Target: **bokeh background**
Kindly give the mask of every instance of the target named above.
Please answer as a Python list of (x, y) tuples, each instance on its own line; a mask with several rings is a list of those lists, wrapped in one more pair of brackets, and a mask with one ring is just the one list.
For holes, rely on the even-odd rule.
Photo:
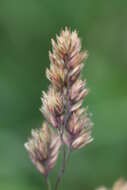
[[(93, 130), (94, 142), (80, 151), (73, 153), (68, 165), (66, 172), (59, 189), (62, 190), (92, 190), (103, 184), (109, 186), (117, 179), (122, 176), (127, 179), (127, 0), (112, 0), (108, 1), (104, 0), (66, 0), (62, 1), (58, 0), (0, 0), (0, 190), (39, 190), (46, 189), (45, 182), (42, 176), (36, 170), (30, 161), (27, 153), (24, 147), (24, 143), (29, 135), (32, 128), (40, 127), (43, 120), (41, 113), (39, 111), (41, 104), (40, 98), (42, 90), (46, 90), (48, 85), (45, 75), (45, 70), (49, 65), (48, 51), (51, 47), (50, 43), (50, 39), (64, 27), (68, 25), (72, 29), (77, 29), (82, 39), (83, 48), (89, 50), (89, 58), (83, 71), (83, 78), (87, 78), (90, 94), (86, 99), (85, 104), (89, 104), (89, 111), (93, 114), (94, 128)], [(57, 171), (59, 167), (60, 161), (51, 175), (51, 181), (54, 184)]]

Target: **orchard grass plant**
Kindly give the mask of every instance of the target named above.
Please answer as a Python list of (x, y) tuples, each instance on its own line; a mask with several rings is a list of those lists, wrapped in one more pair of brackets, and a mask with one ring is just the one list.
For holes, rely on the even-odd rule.
[[(83, 108), (83, 102), (88, 93), (88, 89), (86, 87), (86, 80), (82, 80), (81, 76), (81, 72), (84, 66), (84, 63), (88, 56), (88, 52), (81, 49), (81, 41), (76, 31), (72, 31), (66, 27), (65, 29), (61, 31), (60, 36), (56, 35), (56, 40), (51, 39), (52, 49), (49, 53), (50, 65), (46, 70), (46, 75), (50, 83), (47, 93), (43, 91), (41, 99), (42, 103), (40, 110), (44, 118), (44, 121), (40, 129), (33, 129), (31, 132), (31, 136), (25, 144), (25, 148), (26, 148), (29, 154), (30, 158), (37, 169), (45, 178), (48, 190), (58, 190), (60, 182), (65, 171), (67, 162), (72, 152), (78, 150), (87, 146), (93, 139), (91, 136), (91, 130), (93, 126), (90, 116), (88, 112), (88, 107)], [(60, 150), (62, 153), (62, 162), (61, 167), (56, 178), (56, 182), (53, 188), (50, 183), (49, 178), (50, 173), (55, 166), (59, 156)], [(120, 180), (115, 183), (112, 189), (109, 189), (105, 187), (101, 187), (96, 190), (127, 190), (127, 184), (124, 180)]]

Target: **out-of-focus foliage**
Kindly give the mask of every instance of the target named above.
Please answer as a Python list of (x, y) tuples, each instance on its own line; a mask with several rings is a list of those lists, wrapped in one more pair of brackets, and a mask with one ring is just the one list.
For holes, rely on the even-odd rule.
[[(41, 91), (47, 89), (48, 83), (45, 76), (45, 68), (49, 66), (48, 51), (50, 48), (50, 38), (55, 36), (63, 27), (67, 26), (78, 30), (83, 42), (83, 47), (89, 50), (89, 58), (86, 66), (83, 71), (83, 78), (87, 78), (88, 84), (90, 92), (84, 104), (89, 104), (89, 109), (93, 114), (92, 118), (95, 123), (93, 133), (95, 141), (85, 149), (74, 153), (68, 164), (68, 168), (60, 186), (60, 190), (68, 189), (66, 190), (90, 190), (103, 184), (110, 186), (115, 180), (121, 176), (127, 178), (127, 110), (127, 16), (127, 1), (123, 0), (112, 0), (108, 1), (100, 0), (80, 0), (76, 1), (72, 0), (67, 1), (53, 0), (0, 0), (0, 189), (7, 190), (37, 190), (46, 189), (45, 183), (41, 175), (35, 169), (28, 157), (28, 155), (23, 145), (32, 128), (40, 127), (43, 118), (39, 112)], [(54, 184), (56, 174), (60, 164), (59, 162), (55, 171), (52, 171), (51, 180)]]

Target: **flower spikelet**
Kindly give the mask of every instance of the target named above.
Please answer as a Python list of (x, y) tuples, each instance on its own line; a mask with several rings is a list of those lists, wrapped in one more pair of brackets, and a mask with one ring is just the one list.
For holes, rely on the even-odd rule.
[(39, 129), (32, 130), (32, 137), (27, 141), (29, 142), (25, 143), (25, 147), (29, 153), (31, 159), (33, 163), (39, 171), (40, 172), (44, 175), (48, 175), (49, 171), (54, 167), (57, 159), (58, 158), (59, 150), (61, 144), (60, 139), (48, 125), (47, 123), (43, 123), (43, 127)]
[(57, 117), (62, 114), (63, 110), (63, 101), (62, 96), (59, 91), (58, 93), (54, 88), (50, 87), (48, 91), (48, 93), (43, 92), (43, 96), (41, 100), (42, 100), (43, 106), (41, 107), (41, 111), (47, 120), (53, 127), (57, 128), (58, 126)]
[[(50, 68), (46, 72), (47, 78), (50, 80), (52, 88), (58, 93), (59, 92), (62, 98), (61, 101), (61, 107), (65, 109), (62, 110), (64, 114), (61, 113), (60, 117), (56, 119), (56, 116), (52, 119), (55, 124), (59, 128), (58, 124), (61, 124), (66, 132), (64, 136), (65, 143), (70, 147), (74, 149), (78, 149), (84, 146), (92, 141), (91, 135), (91, 131), (92, 123), (88, 113), (87, 114), (87, 109), (83, 109), (82, 106), (84, 98), (88, 95), (88, 90), (86, 87), (86, 80), (81, 80), (81, 71), (84, 65), (84, 61), (88, 58), (87, 51), (81, 51), (81, 41), (76, 31), (71, 31), (66, 27), (60, 34), (59, 36), (56, 36), (56, 41), (52, 39), (52, 52), (49, 52), (50, 62)], [(43, 103), (44, 105), (44, 100)]]
[(69, 77), (72, 84), (77, 78), (80, 74), (80, 72), (83, 66), (83, 62), (87, 57), (87, 51), (83, 52), (80, 52), (81, 48), (81, 43), (76, 31), (71, 32), (67, 27), (60, 33), (60, 36), (56, 36), (56, 43), (53, 39), (51, 40), (52, 44), (52, 52), (49, 52), (49, 56), (51, 64), (50, 65), (50, 69), (48, 69), (46, 70), (47, 78), (49, 79), (53, 86), (54, 86), (59, 89), (63, 88), (68, 82), (68, 77)]
[(101, 187), (95, 190), (127, 190), (127, 181), (125, 181), (125, 180), (121, 178), (122, 179), (120, 179), (114, 183), (113, 187), (111, 188)]
[(65, 139), (66, 144), (71, 148), (74, 149), (79, 149), (85, 146), (93, 140), (91, 136), (91, 129), (93, 125), (86, 110), (82, 108), (74, 112), (73, 113), (70, 119), (69, 124), (67, 129), (67, 133)]

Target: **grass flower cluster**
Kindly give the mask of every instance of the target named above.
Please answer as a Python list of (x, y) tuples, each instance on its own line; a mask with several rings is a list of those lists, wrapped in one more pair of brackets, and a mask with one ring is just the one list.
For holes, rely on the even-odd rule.
[(52, 44), (52, 50), (49, 54), (50, 62), (50, 67), (46, 71), (46, 75), (50, 82), (50, 84), (47, 92), (43, 92), (41, 97), (42, 102), (41, 111), (43, 115), (45, 120), (42, 126), (42, 128), (38, 129), (32, 130), (32, 136), (25, 145), (28, 152), (33, 163), (39, 171), (39, 172), (45, 176), (48, 187), (50, 189), (48, 178), (51, 170), (55, 165), (59, 155), (59, 152), (62, 151), (63, 157), (62, 165), (59, 172), (57, 177), (56, 182), (54, 189), (57, 190), (66, 166), (67, 159), (71, 153), (73, 151), (84, 147), (92, 141), (91, 133), (91, 129), (93, 125), (90, 118), (86, 108), (83, 108), (83, 102), (85, 98), (88, 93), (88, 89), (86, 87), (86, 80), (81, 80), (81, 72), (84, 66), (84, 62), (87, 58), (87, 51), (81, 51), (81, 42), (76, 31), (71, 31), (67, 28), (64, 29), (66, 30), (62, 30), (59, 36), (56, 36), (56, 41), (51, 40)]
[(119, 179), (119, 180), (115, 182), (112, 188), (108, 188), (104, 187), (104, 186), (97, 189), (95, 190), (127, 190), (127, 181), (126, 181), (123, 179)]

